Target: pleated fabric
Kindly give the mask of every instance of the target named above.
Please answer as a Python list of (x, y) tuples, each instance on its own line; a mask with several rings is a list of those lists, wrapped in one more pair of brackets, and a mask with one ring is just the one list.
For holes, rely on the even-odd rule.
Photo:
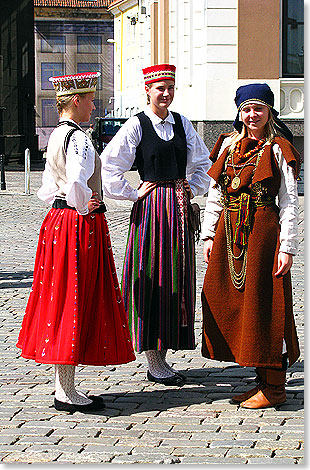
[(158, 183), (157, 187), (143, 199), (136, 202), (133, 206), (124, 263), (122, 281), (122, 289), (126, 311), (128, 315), (129, 327), (134, 347), (137, 351), (169, 349), (194, 349), (195, 275), (195, 253), (193, 237), (188, 228), (187, 209), (188, 197), (184, 189), (182, 180), (177, 180), (173, 182), (164, 182)]
[(40, 232), (34, 270), (34, 279), (17, 345), (22, 351), (22, 356), (40, 363), (104, 365), (125, 363), (135, 360), (125, 311), (116, 272), (107, 222), (103, 213), (81, 216), (73, 209), (51, 209), (44, 220)]

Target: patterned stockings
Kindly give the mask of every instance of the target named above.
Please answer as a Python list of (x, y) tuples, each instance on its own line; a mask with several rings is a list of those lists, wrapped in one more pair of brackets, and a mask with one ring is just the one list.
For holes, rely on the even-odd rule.
[(71, 365), (59, 364), (55, 364), (55, 398), (62, 402), (79, 405), (85, 405), (93, 402), (92, 400), (86, 397), (86, 395), (82, 392), (78, 392), (75, 388), (75, 366)]
[(145, 352), (148, 363), (148, 368), (151, 375), (157, 378), (163, 378), (174, 377), (175, 373), (165, 361), (166, 351), (162, 357), (162, 351), (153, 350), (149, 350)]
[(171, 372), (175, 373), (174, 374), (178, 372), (178, 371), (172, 368), (166, 361), (167, 350), (160, 350), (159, 352), (161, 356), (161, 358), (166, 368), (168, 368)]

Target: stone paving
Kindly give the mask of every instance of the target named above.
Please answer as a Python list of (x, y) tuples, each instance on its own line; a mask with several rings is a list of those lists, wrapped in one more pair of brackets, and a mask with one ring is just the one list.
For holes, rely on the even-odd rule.
[[(249, 387), (254, 378), (254, 368), (242, 368), (236, 364), (207, 360), (201, 356), (201, 310), (200, 295), (205, 268), (202, 256), (202, 241), (197, 246), (197, 310), (195, 328), (197, 345), (195, 351), (169, 352), (168, 359), (172, 365), (186, 373), (187, 381), (182, 388), (166, 387), (146, 381), (146, 362), (143, 354), (138, 354), (135, 363), (113, 367), (82, 366), (77, 368), (77, 383), (83, 391), (105, 395), (106, 407), (105, 411), (89, 414), (76, 413), (72, 414), (56, 412), (53, 406), (53, 366), (37, 364), (20, 357), (20, 352), (15, 346), (32, 281), (34, 259), (39, 229), (47, 208), (35, 195), (41, 181), (41, 171), (31, 171), (31, 195), (24, 195), (24, 174), (19, 171), (6, 171), (7, 190), (0, 192), (0, 238), (1, 260), (0, 283), (0, 331), (2, 347), (1, 362), (1, 394), (2, 416), (0, 432), (0, 458), (3, 463), (56, 463), (169, 464), (304, 464), (303, 350), (304, 327), (303, 318), (304, 246), (303, 197), (300, 197), (300, 248), (293, 265), (294, 309), (302, 356), (287, 373), (287, 402), (275, 408), (263, 410), (246, 410), (230, 403), (230, 398), (237, 392), (242, 392)], [(120, 276), (126, 239), (131, 202), (106, 201), (109, 209), (107, 214), (117, 268)], [(197, 198), (203, 207), (205, 198)], [(135, 180), (136, 176), (133, 172), (129, 177)]]

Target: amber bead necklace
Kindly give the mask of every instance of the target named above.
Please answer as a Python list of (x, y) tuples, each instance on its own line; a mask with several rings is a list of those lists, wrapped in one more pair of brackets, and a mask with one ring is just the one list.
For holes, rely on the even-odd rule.
[(234, 151), (234, 155), (235, 155), (239, 158), (247, 159), (248, 158), (255, 154), (264, 144), (265, 143), (265, 139), (260, 139), (262, 140), (259, 140), (256, 146), (251, 150), (247, 152), (243, 155), (242, 156), (240, 152), (241, 146), (241, 140), (239, 140), (236, 144)]
[[(254, 148), (243, 155), (240, 154), (241, 142), (241, 140), (237, 142), (235, 147), (232, 153), (231, 154), (231, 163), (235, 177), (233, 178), (232, 183), (231, 185), (233, 189), (237, 189), (239, 186), (241, 182), (240, 177), (239, 177), (244, 167), (249, 165), (249, 163), (250, 163), (248, 159), (252, 160), (257, 153), (258, 153), (255, 166), (256, 167), (258, 163), (261, 152), (259, 152), (265, 144), (265, 140), (261, 139), (262, 140), (259, 140), (255, 148)], [(239, 159), (243, 158), (248, 160), (241, 168), (237, 174), (233, 156), (236, 155)]]

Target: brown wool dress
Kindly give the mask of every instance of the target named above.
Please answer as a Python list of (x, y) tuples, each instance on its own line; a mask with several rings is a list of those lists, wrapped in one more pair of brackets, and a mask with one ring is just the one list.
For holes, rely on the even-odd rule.
[[(213, 247), (205, 277), (202, 294), (203, 322), (202, 356), (222, 361), (235, 362), (243, 366), (268, 367), (281, 367), (283, 339), (285, 338), (290, 366), (299, 358), (299, 348), (293, 314), (291, 278), (290, 273), (277, 279), (273, 274), (277, 269), (277, 260), (279, 249), (279, 235), (280, 231), (278, 206), (275, 203), (256, 208), (248, 240), (248, 253), (246, 278), (244, 287), (239, 290), (233, 286), (228, 265), (226, 236), (223, 211), (221, 214), (216, 231)], [(227, 193), (234, 196), (239, 196), (241, 192), (248, 192), (254, 183), (259, 182), (266, 188), (269, 196), (276, 196), (280, 186), (280, 172), (272, 150), (272, 145), (266, 145), (256, 170), (253, 175), (254, 165), (246, 165), (240, 174), (241, 185), (234, 191), (228, 183)], [(215, 162), (208, 174), (218, 183), (228, 152), (228, 148), (216, 159), (225, 135), (221, 135), (210, 156)], [(299, 164), (299, 154), (286, 139), (277, 137), (273, 142), (279, 145), (287, 162), (297, 173)], [(240, 152), (242, 156), (258, 143), (248, 138), (243, 138)], [(235, 232), (237, 212), (230, 212), (231, 218), (232, 233)], [(231, 181), (234, 176), (233, 169), (228, 165), (227, 173)], [(235, 261), (235, 270), (239, 272), (242, 261)], [(247, 163), (247, 159), (241, 158), (238, 163)], [(234, 254), (238, 253), (234, 245)]]

